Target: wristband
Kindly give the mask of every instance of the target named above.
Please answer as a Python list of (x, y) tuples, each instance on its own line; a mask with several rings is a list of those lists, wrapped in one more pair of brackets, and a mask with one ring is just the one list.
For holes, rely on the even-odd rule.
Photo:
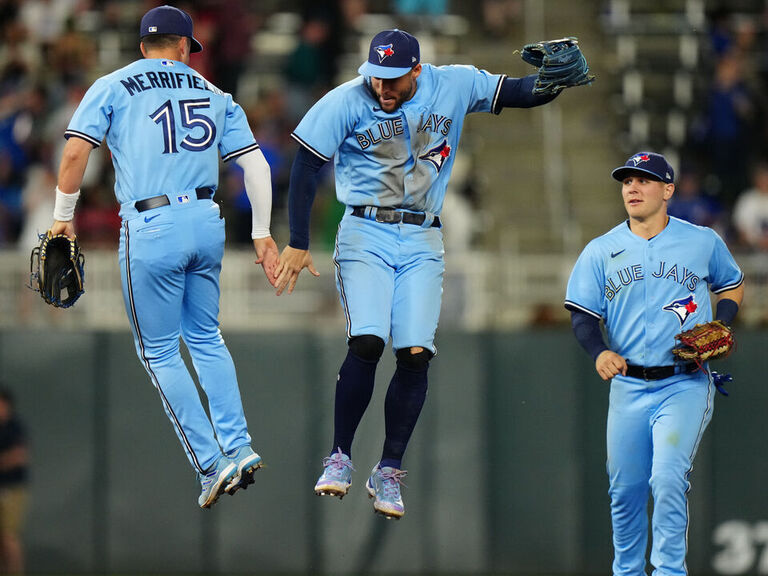
[(728, 298), (724, 298), (717, 302), (715, 319), (722, 321), (725, 325), (730, 326), (732, 323), (738, 311), (739, 306), (735, 301)]
[(66, 222), (73, 220), (74, 214), (75, 206), (80, 195), (80, 190), (78, 190), (74, 193), (70, 194), (62, 192), (57, 185), (56, 190), (56, 196), (53, 215), (54, 220)]

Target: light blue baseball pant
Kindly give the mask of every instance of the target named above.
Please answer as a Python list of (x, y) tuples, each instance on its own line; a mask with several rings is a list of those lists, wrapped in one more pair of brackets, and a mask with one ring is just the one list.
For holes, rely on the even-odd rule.
[[(119, 257), (126, 310), (132, 327), (137, 353), (161, 397), (163, 406), (192, 465), (199, 473), (208, 470), (224, 452), (229, 452), (250, 442), (233, 361), (221, 335), (218, 323), (220, 289), (219, 282), (225, 239), (225, 226), (217, 204), (210, 199), (198, 200), (191, 193), (188, 203), (178, 203), (137, 213), (132, 206), (122, 206), (123, 222), (120, 239)], [(189, 351), (199, 382), (207, 397), (210, 421), (205, 411), (197, 388), (180, 354), (179, 341), (181, 335)]]
[(435, 354), (434, 340), (440, 314), (444, 268), (442, 231), (438, 228), (427, 228), (405, 223), (387, 224), (353, 216), (347, 213), (339, 224), (334, 255), (336, 270), (336, 282), (347, 323), (347, 338), (367, 334), (378, 336), (386, 343), (391, 335), (393, 350), (420, 346)]
[(679, 375), (656, 381), (648, 381), (618, 376), (611, 383), (607, 430), (607, 471), (609, 476), (614, 550), (613, 575), (618, 576), (645, 576), (648, 523), (647, 509), (649, 492), (653, 498), (651, 563), (655, 567), (654, 576), (681, 576), (687, 574), (685, 562), (687, 547), (689, 476), (700, 440), (712, 417), (714, 388), (707, 373), (697, 372), (690, 375)]

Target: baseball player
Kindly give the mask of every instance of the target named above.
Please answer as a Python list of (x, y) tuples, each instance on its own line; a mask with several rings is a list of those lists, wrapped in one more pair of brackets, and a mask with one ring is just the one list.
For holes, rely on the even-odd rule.
[[(672, 351), (677, 333), (713, 319), (709, 291), (717, 295), (715, 318), (730, 326), (743, 299), (743, 274), (721, 238), (713, 230), (667, 216), (667, 203), (675, 191), (673, 169), (662, 155), (640, 151), (611, 173), (620, 182), (624, 206), (629, 218), (605, 234), (591, 241), (579, 256), (568, 282), (565, 305), (571, 312), (574, 335), (595, 362), (596, 371), (603, 380), (611, 380), (607, 432), (607, 469), (609, 477), (614, 549), (613, 575), (645, 575), (648, 525), (647, 508), (649, 492), (653, 499), (651, 562), (656, 570), (653, 574), (686, 575), (689, 476), (696, 450), (713, 413), (713, 379), (705, 362), (701, 369), (694, 363), (676, 363)], [(599, 321), (603, 320), (608, 343), (603, 340)]]
[[(193, 21), (187, 13), (169, 5), (149, 10), (141, 20), (140, 47), (144, 58), (97, 80), (86, 93), (65, 132), (66, 142), (59, 172), (52, 232), (74, 237), (73, 214), (89, 153), (106, 138), (116, 172), (115, 194), (122, 208), (119, 259), (125, 304), (138, 355), (160, 395), (165, 410), (203, 487), (197, 503), (205, 509), (213, 505), (222, 492), (231, 493), (253, 482), (253, 473), (262, 460), (251, 448), (233, 361), (218, 329), (219, 280), (225, 240), (225, 224), (218, 205), (213, 200), (219, 177), (219, 159), (234, 160), (244, 170), (247, 193), (253, 208), (252, 238), (258, 260), (273, 283), (279, 251), (270, 235), (271, 187), (269, 168), (251, 132), (244, 113), (233, 100), (188, 66), (190, 53), (203, 50), (193, 35)], [(180, 335), (191, 355), (198, 378), (208, 398), (209, 418), (179, 351)]]
[(435, 66), (420, 62), (419, 42), (411, 34), (397, 29), (382, 31), (371, 40), (368, 59), (359, 68), (360, 76), (330, 91), (309, 110), (292, 135), (300, 145), (292, 170), (289, 188), (290, 243), (282, 252), (277, 270), (277, 293), (293, 291), (299, 272), (305, 267), (317, 276), (309, 249), (309, 220), (320, 168), (334, 157), (337, 198), (347, 206), (337, 234), (334, 258), (336, 282), (347, 323), (348, 352), (339, 372), (336, 390), (333, 445), (315, 489), (315, 493), (343, 497), (351, 485), (351, 447), (356, 430), (372, 396), (376, 367), (390, 336), (397, 363), (385, 400), (385, 440), (380, 460), (375, 464), (366, 485), (375, 511), (389, 518), (400, 518), (405, 513), (400, 486), (406, 471), (402, 469), (402, 459), (426, 397), (428, 365), (436, 350), (434, 340), (441, 304), (444, 263), (440, 212), (466, 114), (475, 112), (500, 113), (503, 107), (533, 107), (551, 101), (556, 95), (532, 95), (536, 74), (517, 79), (461, 65)]

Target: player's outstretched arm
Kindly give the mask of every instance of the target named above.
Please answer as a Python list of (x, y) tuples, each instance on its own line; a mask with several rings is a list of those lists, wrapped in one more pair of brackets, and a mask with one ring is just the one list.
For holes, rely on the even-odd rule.
[(596, 370), (603, 380), (609, 380), (618, 374), (626, 375), (627, 367), (626, 360), (620, 355), (610, 350), (605, 350), (597, 356), (595, 363)]
[(261, 150), (257, 149), (240, 156), (236, 159), (236, 163), (243, 169), (246, 193), (250, 201), (252, 212), (252, 227), (251, 236), (257, 256), (255, 264), (261, 264), (271, 285), (275, 286), (275, 277), (274, 272), (279, 259), (279, 251), (270, 233), (270, 227), (272, 203), (272, 189), (270, 168)]
[(270, 235), (269, 237), (253, 239), (253, 243), (257, 256), (254, 264), (261, 264), (268, 281), (274, 288), (276, 285), (276, 276), (275, 271), (279, 263), (279, 253), (277, 245)]
[(544, 94), (538, 94), (533, 92), (537, 78), (536, 74), (518, 78), (506, 77), (502, 82), (499, 92), (499, 96), (497, 102), (495, 112), (500, 112), (502, 108), (530, 108), (542, 105), (550, 102), (558, 96), (560, 92), (556, 92)]
[(318, 173), (326, 161), (319, 158), (303, 146), (300, 146), (293, 163), (290, 177), (288, 199), (290, 238), (289, 245), (283, 250), (275, 274), (277, 279), (275, 284), (278, 297), (287, 288), (289, 295), (293, 290), (301, 270), (306, 267), (315, 277), (320, 275), (314, 267), (312, 257), (309, 251), (309, 224), (311, 210), (317, 188)]
[(275, 286), (277, 289), (276, 293), (279, 297), (287, 287), (288, 294), (292, 293), (301, 270), (306, 267), (313, 276), (319, 276), (319, 272), (315, 269), (311, 254), (308, 250), (297, 249), (287, 245), (280, 257), (279, 263), (275, 271), (276, 279)]

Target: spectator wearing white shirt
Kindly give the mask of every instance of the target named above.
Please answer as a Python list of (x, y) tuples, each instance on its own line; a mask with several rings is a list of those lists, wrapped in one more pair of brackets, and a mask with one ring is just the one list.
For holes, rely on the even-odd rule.
[(734, 206), (733, 215), (733, 224), (737, 232), (740, 243), (746, 247), (756, 251), (768, 250), (768, 162), (762, 161), (755, 165), (752, 174), (752, 186), (740, 194)]

